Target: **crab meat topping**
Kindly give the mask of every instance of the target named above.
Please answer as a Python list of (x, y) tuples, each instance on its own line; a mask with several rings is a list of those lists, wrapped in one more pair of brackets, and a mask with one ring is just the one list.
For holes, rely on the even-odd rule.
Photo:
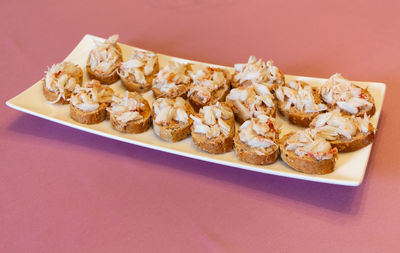
[(180, 97), (175, 98), (177, 99), (163, 98), (156, 99), (153, 105), (154, 109), (155, 116), (155, 123), (164, 126), (169, 124), (174, 121), (184, 124), (188, 123), (189, 116), (186, 107), (186, 101)]
[(374, 105), (370, 102), (370, 98), (369, 94), (359, 87), (355, 85), (348, 80), (344, 78), (341, 74), (336, 73), (330, 77), (327, 81), (321, 88), (321, 93), (323, 100), (327, 103), (332, 105), (336, 105), (342, 110), (347, 112), (351, 114), (356, 114), (362, 110), (366, 109), (367, 110), (371, 109)]
[(131, 55), (130, 60), (122, 63), (119, 68), (118, 73), (122, 78), (126, 78), (130, 75), (134, 76), (137, 83), (146, 84), (146, 77), (151, 75), (154, 71), (155, 66), (158, 60), (158, 58), (156, 54), (150, 51), (134, 50)]
[(290, 151), (293, 151), (297, 156), (304, 157), (309, 157), (319, 161), (320, 160), (331, 159), (337, 155), (337, 149), (332, 147), (330, 143), (319, 135), (317, 133), (314, 129), (307, 128), (306, 130), (298, 131), (292, 135), (286, 140), (285, 144), (285, 148)]
[(80, 71), (78, 66), (70, 62), (64, 62), (52, 65), (47, 71), (45, 71), (46, 75), (44, 81), (45, 79), (45, 85), (46, 89), (54, 93), (59, 94), (56, 100), (50, 103), (54, 103), (58, 102), (61, 98), (66, 99), (66, 93), (70, 94), (75, 88), (75, 87), (80, 81), (75, 78), (76, 74)]
[(209, 106), (205, 106), (200, 110), (198, 115), (189, 115), (194, 121), (193, 126), (194, 124), (194, 132), (197, 133), (205, 134), (207, 138), (219, 137), (222, 133), (225, 137), (230, 134), (231, 130), (231, 126), (229, 123), (234, 116), (232, 110), (228, 107), (219, 103)]
[(276, 145), (277, 125), (276, 119), (265, 115), (260, 114), (256, 117), (246, 121), (240, 126), (239, 131), (239, 137), (240, 141), (245, 143), (250, 146), (255, 148), (259, 148), (264, 149)]
[(120, 52), (116, 48), (118, 37), (118, 35), (113, 35), (103, 42), (95, 41), (94, 42), (96, 46), (91, 52), (90, 51), (88, 65), (93, 72), (104, 74), (109, 74), (118, 68), (122, 57)]
[(252, 85), (246, 86), (241, 86), (237, 88), (231, 90), (227, 97), (227, 99), (245, 118), (255, 117), (262, 114), (266, 114), (270, 110), (275, 107), (274, 98), (267, 86), (257, 83), (253, 83)]
[(346, 116), (342, 115), (339, 110), (333, 111), (318, 115), (309, 126), (316, 130), (319, 135), (328, 140), (336, 140), (343, 137), (347, 139), (351, 139), (354, 136), (359, 132), (364, 133), (368, 133), (369, 129), (370, 117), (364, 113), (364, 117)]
[(298, 80), (289, 82), (287, 86), (281, 86), (276, 89), (275, 93), (277, 98), (284, 106), (284, 110), (289, 112), (292, 106), (297, 110), (306, 113), (312, 113), (327, 110), (327, 106), (321, 103), (317, 104), (314, 96), (312, 87), (306, 83)]
[(247, 64), (235, 64), (235, 69), (237, 73), (234, 77), (234, 81), (238, 83), (242, 83), (246, 81), (250, 81), (265, 84), (270, 87), (274, 84), (280, 84), (284, 83), (284, 78), (280, 71), (277, 67), (273, 65), (273, 61), (269, 60), (266, 64), (262, 59), (257, 60), (255, 56), (250, 56), (248, 60)]
[(172, 93), (177, 90), (179, 85), (185, 85), (190, 83), (191, 79), (188, 73), (188, 69), (189, 65), (176, 62), (170, 61), (167, 65), (158, 72), (156, 76), (153, 80), (153, 85), (158, 88), (161, 92), (168, 93)]
[(193, 81), (193, 85), (189, 91), (188, 96), (194, 94), (201, 98), (202, 103), (205, 104), (210, 101), (213, 92), (223, 87), (229, 87), (230, 74), (228, 71), (220, 69), (207, 66), (195, 72), (191, 71), (188, 72)]
[(113, 90), (110, 87), (101, 85), (99, 81), (93, 79), (92, 81), (85, 83), (83, 87), (76, 85), (75, 89), (72, 94), (70, 101), (72, 105), (83, 111), (94, 111), (99, 107), (101, 103), (110, 103), (112, 98), (114, 94)]
[(126, 91), (124, 96), (113, 96), (112, 99), (111, 107), (107, 108), (111, 115), (114, 115), (118, 121), (125, 123), (131, 121), (135, 121), (143, 119), (142, 113), (144, 105), (143, 100), (144, 100), (142, 96), (136, 92), (129, 93), (131, 92)]

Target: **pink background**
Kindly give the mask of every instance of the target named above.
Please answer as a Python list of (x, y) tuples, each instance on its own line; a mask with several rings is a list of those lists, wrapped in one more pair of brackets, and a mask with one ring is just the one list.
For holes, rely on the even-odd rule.
[[(133, 2), (114, 0), (88, 3), (81, 1), (3, 1), (0, 8), (1, 52), (0, 161), (0, 252), (297, 252), (400, 252), (400, 203), (399, 128), (400, 34), (399, 1), (326, 1), (322, 4), (317, 1), (155, 0)], [(353, 80), (387, 82), (387, 91), (379, 128), (363, 184), (356, 188), (315, 183), (261, 174), (170, 155), (84, 133), (10, 109), (3, 103), (40, 79), (47, 66), (60, 61), (69, 53), (86, 33), (105, 37), (114, 33), (120, 33), (121, 42), (170, 55), (224, 65), (245, 61), (250, 54), (273, 59), (285, 73), (327, 78), (336, 71)]]

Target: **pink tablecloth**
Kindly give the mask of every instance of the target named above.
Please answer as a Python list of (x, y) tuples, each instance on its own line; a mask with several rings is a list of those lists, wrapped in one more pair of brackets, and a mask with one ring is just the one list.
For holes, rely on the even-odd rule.
[[(84, 1), (8, 1), (1, 4), (1, 84), (0, 171), (0, 252), (290, 252), (400, 252), (400, 165), (399, 152), (400, 34), (399, 1), (333, 1), (321, 3), (317, 1), (296, 1), (178, 0), (120, 1)], [(387, 92), (379, 128), (364, 182), (359, 188), (321, 184), (255, 173), (166, 154), (118, 142), (78, 131), (18, 112), (6, 107), (3, 103), (41, 78), (47, 66), (62, 60), (87, 32), (104, 37), (114, 33), (120, 34), (121, 42), (167, 54), (202, 61), (226, 65), (245, 61), (250, 54), (273, 59), (285, 73), (326, 78), (337, 71), (354, 80), (387, 82)]]

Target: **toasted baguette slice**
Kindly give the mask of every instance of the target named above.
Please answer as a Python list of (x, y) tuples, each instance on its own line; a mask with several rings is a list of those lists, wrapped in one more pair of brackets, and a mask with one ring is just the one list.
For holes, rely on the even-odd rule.
[(117, 73), (117, 68), (110, 73), (109, 74), (105, 74), (100, 72), (93, 72), (89, 66), (86, 66), (86, 69), (90, 77), (90, 78), (98, 80), (103, 84), (105, 85), (109, 85), (114, 83), (118, 81), (119, 79), (119, 77)]
[(208, 139), (205, 134), (195, 133), (193, 130), (193, 125), (192, 127), (191, 134), (193, 141), (193, 142), (196, 146), (202, 150), (212, 154), (219, 154), (228, 152), (232, 150), (233, 144), (233, 138), (235, 134), (234, 126), (236, 126), (233, 124), (232, 130), (228, 136), (220, 135), (211, 139)]
[(369, 126), (369, 130), (367, 133), (363, 133), (359, 132), (354, 136), (350, 139), (347, 139), (343, 137), (339, 138), (341, 139), (330, 141), (330, 142), (332, 146), (337, 148), (339, 152), (350, 152), (355, 151), (367, 146), (373, 142), (375, 137), (374, 128), (372, 124), (370, 122)]
[(315, 129), (318, 133), (329, 141), (333, 147), (337, 148), (339, 152), (350, 152), (358, 150), (368, 145), (373, 142), (375, 133), (374, 126), (369, 121), (369, 117), (365, 114), (363, 118), (341, 114), (340, 110), (329, 112), (317, 116), (311, 123), (309, 128)]
[[(53, 92), (46, 88), (45, 80), (43, 79), (39, 82), (42, 84), (43, 92), (43, 93), (45, 97), (49, 102), (53, 102), (55, 104), (67, 104), (69, 103), (67, 99), (71, 96), (71, 93), (68, 94), (67, 92), (65, 95), (66, 99), (65, 99), (62, 97), (59, 98), (59, 94)], [(55, 102), (56, 101), (58, 102)]]
[[(300, 126), (304, 127), (308, 127), (311, 122), (315, 117), (321, 113), (325, 112), (327, 108), (323, 103), (322, 99), (320, 98), (319, 89), (310, 86), (306, 83), (301, 81), (294, 81), (300, 86), (304, 88), (307, 86), (310, 87), (312, 96), (315, 104), (323, 108), (318, 109), (323, 111), (310, 112), (306, 112), (303, 110), (299, 110), (293, 103), (288, 111), (285, 107), (286, 101), (285, 99), (283, 103), (280, 99), (279, 99), (277, 95), (281, 88), (274, 93), (277, 98), (277, 105), (279, 113), (286, 118), (287, 118), (290, 123)], [(285, 86), (291, 84), (285, 84)]]
[(158, 58), (156, 54), (150, 51), (140, 50), (135, 49), (132, 53), (130, 59), (127, 61), (122, 63), (119, 68), (118, 74), (120, 77), (122, 83), (128, 91), (136, 91), (142, 93), (151, 90), (153, 80), (156, 74), (159, 70), (159, 63)]
[[(264, 86), (261, 84), (252, 83), (247, 85), (243, 85), (235, 89), (230, 90), (230, 92), (226, 98), (225, 103), (231, 108), (234, 113), (236, 121), (237, 121), (241, 124), (250, 119), (258, 115), (263, 114), (275, 118), (276, 116), (276, 101), (272, 94), (266, 95), (260, 93), (260, 88), (258, 92), (256, 86)], [(263, 102), (253, 108), (251, 104), (253, 100), (253, 102), (262, 96), (262, 95), (270, 97), (270, 105), (268, 106)], [(237, 98), (242, 97), (241, 93), (246, 94), (245, 102)]]
[(297, 155), (294, 151), (288, 150), (286, 148), (286, 143), (287, 139), (291, 137), (295, 133), (293, 132), (283, 136), (280, 141), (280, 156), (283, 161), (292, 168), (300, 172), (308, 174), (319, 174), (317, 175), (327, 174), (333, 172), (336, 161), (337, 156), (335, 155), (330, 159), (318, 160), (310, 156), (305, 156), (301, 157)]
[(235, 72), (232, 78), (232, 87), (235, 88), (245, 85), (251, 84), (253, 82), (261, 83), (267, 85), (271, 91), (273, 93), (276, 88), (285, 83), (285, 77), (283, 73), (277, 67), (273, 65), (273, 61), (269, 60), (270, 61), (265, 62), (260, 59), (257, 60), (255, 56), (250, 56), (247, 63), (243, 64), (235, 64)]
[[(190, 118), (190, 114), (194, 114), (194, 110), (189, 103), (183, 100), (182, 98), (178, 97), (177, 99), (181, 99), (184, 101), (185, 111), (188, 117), (187, 123), (180, 122), (173, 119), (167, 124), (159, 124), (156, 122), (157, 116), (155, 108), (152, 112), (153, 126), (154, 133), (161, 138), (166, 141), (172, 142), (176, 142), (186, 138), (190, 133), (190, 129), (194, 120)], [(164, 99), (163, 97), (159, 99)], [(158, 99), (154, 102), (156, 103)], [(170, 99), (174, 101), (175, 99)], [(152, 107), (154, 108), (154, 103)]]
[(280, 131), (277, 126), (277, 122), (275, 118), (270, 117), (262, 114), (256, 117), (246, 121), (240, 126), (234, 138), (234, 149), (239, 159), (248, 163), (262, 165), (273, 163), (277, 158), (279, 154), (279, 135)]
[(372, 96), (368, 90), (355, 85), (355, 86), (359, 87), (368, 99), (368, 102), (372, 103), (374, 105), (370, 108), (364, 108), (360, 110), (359, 111), (357, 114), (352, 114), (344, 110), (342, 110), (335, 104), (327, 104), (328, 110), (329, 111), (340, 109), (342, 114), (349, 115), (353, 115), (357, 117), (361, 117), (365, 114), (372, 117), (376, 112), (376, 108), (373, 96)]
[[(43, 94), (48, 101), (55, 104), (69, 104), (68, 98), (69, 99), (73, 91), (74, 87), (70, 90), (64, 88), (63, 93), (64, 94), (60, 94), (60, 90), (54, 91), (47, 88), (46, 83), (46, 76), (48, 75), (53, 75), (53, 79), (54, 78), (58, 79), (58, 76), (63, 73), (68, 73), (69, 77), (75, 79), (76, 84), (82, 84), (83, 74), (82, 69), (77, 65), (70, 62), (64, 62), (57, 64), (53, 65), (46, 73), (46, 75), (40, 82), (41, 82), (43, 90)], [(70, 80), (68, 78), (67, 82)]]
[(185, 64), (173, 61), (169, 61), (167, 65), (160, 69), (158, 73), (155, 76), (153, 80), (152, 90), (155, 97), (158, 98), (173, 98), (181, 97), (186, 98), (191, 85), (192, 85), (192, 80), (188, 72), (192, 70), (192, 64)]
[(321, 87), (321, 98), (327, 105), (329, 111), (339, 109), (343, 114), (352, 115), (359, 117), (363, 116), (365, 114), (372, 116), (375, 114), (376, 110), (374, 99), (368, 90), (357, 85), (346, 79), (340, 74), (336, 73), (329, 78)]
[[(117, 115), (118, 114), (113, 112), (113, 106), (121, 106), (120, 102), (114, 103), (114, 97), (110, 109), (109, 107), (110, 115), (110, 122), (113, 128), (121, 132), (126, 133), (141, 133), (146, 131), (150, 128), (151, 120), (151, 109), (147, 100), (143, 98), (140, 94), (135, 92), (136, 93), (125, 95), (137, 101), (141, 104), (134, 109), (139, 113), (142, 118), (133, 120), (126, 121), (122, 121)], [(128, 110), (134, 108), (125, 108)]]
[(112, 84), (119, 80), (119, 76), (117, 72), (119, 66), (122, 61), (122, 51), (120, 47), (117, 43), (116, 41), (118, 40), (118, 35), (113, 35), (104, 42), (104, 44), (111, 48), (115, 49), (118, 53), (117, 52), (118, 56), (116, 63), (115, 69), (113, 69), (110, 73), (106, 73), (99, 71), (93, 71), (90, 66), (90, 61), (91, 55), (94, 49), (90, 51), (89, 55), (87, 60), (86, 69), (90, 77), (90, 78), (95, 79), (99, 81), (103, 84)]
[(259, 149), (258, 148), (256, 153), (255, 148), (254, 148), (241, 141), (240, 140), (238, 135), (235, 135), (234, 140), (234, 149), (238, 157), (243, 161), (252, 164), (259, 165), (263, 165), (270, 164), (276, 161), (277, 158), (279, 154), (279, 146), (275, 145), (263, 150)]
[(107, 111), (106, 109), (109, 105), (105, 103), (101, 103), (99, 107), (96, 110), (92, 111), (84, 111), (76, 107), (72, 104), (70, 104), (70, 114), (71, 118), (80, 123), (85, 124), (97, 124), (107, 119)]
[[(71, 96), (70, 103), (70, 114), (71, 118), (81, 123), (86, 124), (96, 124), (101, 122), (109, 118), (109, 113), (106, 108), (110, 105), (112, 96), (114, 95), (114, 91), (111, 87), (103, 85), (102, 86), (98, 80), (93, 79), (83, 84), (81, 88), (80, 84), (76, 86), (74, 91)], [(96, 109), (92, 108), (97, 105)]]
[[(215, 104), (217, 105), (203, 107), (203, 109), (197, 114), (193, 118), (197, 120), (193, 124), (191, 128), (191, 134), (194, 144), (201, 149), (209, 153), (214, 154), (218, 154), (227, 152), (232, 150), (233, 144), (233, 138), (235, 134), (235, 122), (234, 115), (230, 108), (222, 103), (223, 104)], [(211, 135), (207, 136), (210, 133), (211, 129), (208, 129), (208, 133), (200, 132), (196, 131), (196, 126), (203, 126), (212, 127), (217, 124), (218, 133), (220, 133), (216, 136)], [(205, 121), (206, 114), (210, 114), (212, 113), (215, 118), (215, 124), (207, 125)], [(224, 134), (220, 126), (218, 125), (222, 119), (229, 127), (229, 133), (226, 127), (226, 133)], [(213, 109), (219, 110), (222, 117), (217, 117)], [(199, 120), (201, 120), (201, 124), (198, 124)]]
[(121, 81), (125, 88), (129, 91), (134, 91), (142, 93), (146, 92), (152, 89), (152, 84), (154, 77), (154, 75), (158, 72), (159, 68), (159, 64), (157, 61), (154, 67), (153, 73), (145, 77), (146, 81), (146, 83), (142, 84), (137, 82), (135, 76), (130, 74), (126, 77), (120, 76)]
[[(197, 113), (203, 106), (217, 104), (215, 103), (224, 101), (230, 90), (231, 74), (230, 72), (224, 69), (211, 67), (208, 66), (199, 70), (195, 72), (190, 71), (189, 73), (192, 77), (193, 83), (188, 93), (188, 99), (190, 103)], [(210, 83), (213, 85), (210, 87)]]

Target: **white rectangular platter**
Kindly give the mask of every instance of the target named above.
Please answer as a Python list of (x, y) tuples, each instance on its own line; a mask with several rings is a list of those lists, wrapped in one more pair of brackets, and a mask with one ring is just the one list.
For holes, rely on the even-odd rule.
[[(8, 106), (17, 110), (67, 126), (109, 138), (157, 150), (191, 158), (257, 172), (324, 183), (352, 186), (356, 186), (360, 185), (363, 179), (368, 162), (372, 146), (372, 144), (358, 151), (339, 155), (334, 172), (326, 175), (310, 175), (301, 173), (294, 170), (287, 166), (283, 161), (279, 159), (273, 164), (260, 166), (248, 164), (241, 161), (236, 157), (233, 151), (224, 154), (214, 155), (204, 152), (195, 147), (190, 137), (176, 143), (169, 143), (164, 141), (155, 135), (152, 130), (146, 132), (141, 134), (127, 134), (121, 133), (113, 129), (108, 121), (95, 125), (85, 125), (76, 122), (69, 117), (69, 107), (65, 105), (54, 105), (47, 102), (42, 93), (42, 87), (38, 82), (15, 97), (6, 102)], [(84, 69), (89, 52), (94, 46), (94, 40), (102, 41), (105, 39), (90, 35), (86, 35), (65, 60), (78, 64)], [(376, 105), (376, 113), (372, 119), (372, 123), (377, 126), (381, 111), (386, 88), (386, 84), (373, 82), (354, 82), (362, 87), (368, 87), (370, 92), (374, 97)], [(221, 67), (229, 69), (233, 72), (233, 69), (228, 67), (204, 63), (158, 54), (161, 67), (165, 65), (167, 61), (172, 60), (196, 64), (196, 66), (208, 65)], [(326, 79), (287, 75), (285, 77), (287, 81), (297, 79), (305, 81), (314, 86), (320, 86)], [(290, 124), (278, 114), (277, 117), (282, 123), (282, 134), (299, 128)], [(129, 59), (133, 47), (124, 44), (120, 44), (123, 52), (123, 60)], [(119, 81), (111, 86), (116, 92), (122, 92), (125, 90)], [(145, 98), (152, 102), (154, 99), (151, 91), (144, 94)], [(87, 74), (84, 70), (84, 81), (89, 79)]]

